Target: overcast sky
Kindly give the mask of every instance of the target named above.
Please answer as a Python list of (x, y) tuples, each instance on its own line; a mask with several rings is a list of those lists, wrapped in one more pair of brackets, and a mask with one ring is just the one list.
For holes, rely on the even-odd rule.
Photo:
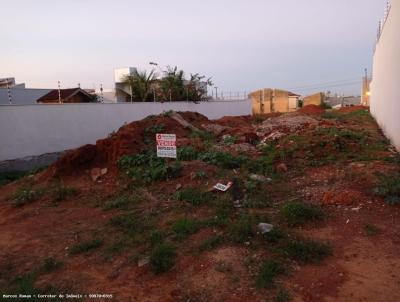
[[(378, 21), (383, 15), (386, 0), (167, 0), (106, 0), (0, 0), (0, 77), (16, 77), (18, 82), (26, 82), (28, 87), (56, 87), (59, 79), (64, 87), (72, 87), (79, 83), (86, 88), (98, 87), (101, 82), (105, 88), (113, 88), (113, 69), (117, 67), (134, 66), (150, 69), (149, 61), (157, 62), (161, 66), (176, 65), (189, 73), (200, 73), (210, 77), (221, 91), (247, 91), (263, 87), (287, 88), (302, 93), (313, 92), (303, 87), (323, 83), (338, 84), (349, 83), (362, 77), (364, 68), (370, 69)], [(359, 94), (361, 83), (348, 86), (322, 87), (331, 91)]]

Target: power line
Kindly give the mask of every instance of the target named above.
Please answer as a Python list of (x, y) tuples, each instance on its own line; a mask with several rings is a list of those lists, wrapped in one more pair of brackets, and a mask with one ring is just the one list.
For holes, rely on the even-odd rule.
[(342, 80), (341, 80), (329, 82), (319, 83), (306, 85), (289, 88), (290, 89), (294, 90), (296, 89), (309, 88), (313, 88), (315, 86), (319, 87), (320, 86), (332, 85), (337, 84), (345, 83), (351, 81), (359, 80), (361, 78), (359, 77), (350, 79)]
[(306, 88), (301, 89), (297, 88), (296, 89), (292, 88), (288, 90), (305, 91), (312, 90), (323, 89), (336, 87), (349, 86), (355, 85), (357, 84), (361, 84), (362, 82), (362, 80), (357, 80), (359, 81), (356, 81), (345, 83), (329, 85), (322, 86), (318, 86)]

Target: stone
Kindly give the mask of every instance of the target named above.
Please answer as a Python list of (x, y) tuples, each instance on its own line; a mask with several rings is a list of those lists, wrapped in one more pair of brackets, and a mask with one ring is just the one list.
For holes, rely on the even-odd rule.
[(287, 166), (285, 165), (287, 164), (281, 163), (279, 164), (278, 164), (276, 168), (279, 173), (286, 173), (288, 170)]
[(92, 170), (91, 168), (90, 174), (92, 181), (96, 182), (102, 175), (102, 171), (101, 170), (103, 169), (97, 168), (93, 168)]

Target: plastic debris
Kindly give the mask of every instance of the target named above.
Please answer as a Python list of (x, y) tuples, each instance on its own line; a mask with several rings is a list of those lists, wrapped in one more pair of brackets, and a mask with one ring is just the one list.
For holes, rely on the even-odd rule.
[(222, 183), (217, 183), (213, 188), (223, 192), (225, 192), (231, 187), (233, 183), (232, 182), (228, 182), (227, 185), (221, 184)]
[(272, 224), (264, 223), (259, 223), (258, 225), (259, 231), (260, 229), (261, 234), (264, 234), (272, 231), (274, 227)]

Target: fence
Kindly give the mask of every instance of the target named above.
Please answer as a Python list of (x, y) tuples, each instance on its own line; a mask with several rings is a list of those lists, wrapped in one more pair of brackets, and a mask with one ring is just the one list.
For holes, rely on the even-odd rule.
[(97, 139), (103, 138), (112, 132), (118, 130), (123, 124), (142, 119), (147, 116), (171, 110), (180, 111), (192, 111), (201, 113), (211, 119), (216, 119), (225, 116), (251, 115), (251, 104), (249, 100), (238, 100), (236, 101), (210, 101), (197, 104), (190, 102), (140, 103), (125, 103), (105, 104), (97, 103), (22, 105), (8, 105), (0, 106), (0, 161), (8, 160), (32, 156), (36, 156), (47, 153), (58, 152), (78, 147), (85, 144), (95, 143)]

